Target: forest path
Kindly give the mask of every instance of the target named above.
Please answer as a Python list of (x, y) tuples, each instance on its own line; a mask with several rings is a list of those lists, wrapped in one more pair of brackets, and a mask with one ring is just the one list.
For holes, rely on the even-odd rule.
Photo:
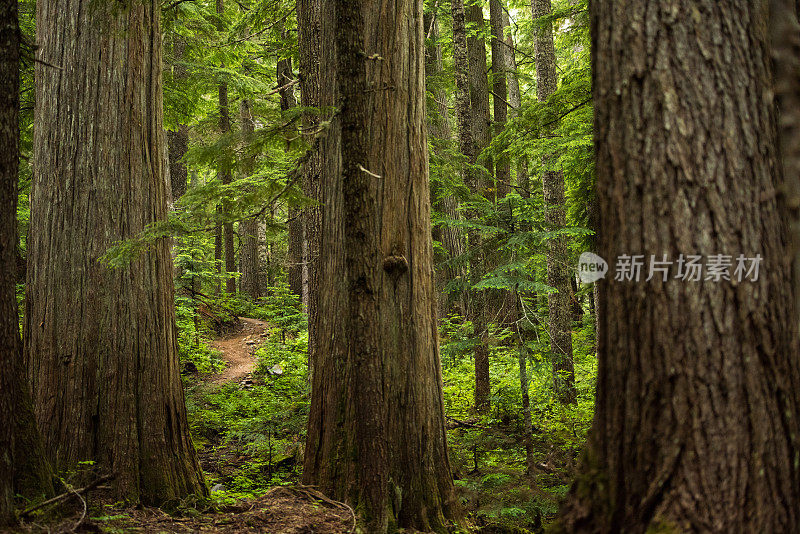
[(213, 385), (221, 385), (232, 382), (241, 381), (251, 373), (255, 367), (256, 361), (254, 353), (256, 349), (264, 340), (268, 331), (268, 326), (266, 322), (257, 319), (241, 317), (242, 328), (234, 333), (213, 341), (211, 345), (221, 352), (221, 357), (227, 363), (227, 368), (222, 372), (212, 376), (207, 382)]

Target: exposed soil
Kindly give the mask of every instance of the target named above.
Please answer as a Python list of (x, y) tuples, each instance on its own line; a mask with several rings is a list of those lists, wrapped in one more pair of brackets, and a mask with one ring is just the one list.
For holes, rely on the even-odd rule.
[(269, 332), (266, 322), (250, 318), (240, 318), (242, 327), (239, 331), (212, 342), (212, 346), (221, 352), (222, 359), (226, 361), (227, 367), (224, 371), (209, 378), (206, 383), (217, 385), (240, 381), (251, 373), (255, 366), (254, 352)]

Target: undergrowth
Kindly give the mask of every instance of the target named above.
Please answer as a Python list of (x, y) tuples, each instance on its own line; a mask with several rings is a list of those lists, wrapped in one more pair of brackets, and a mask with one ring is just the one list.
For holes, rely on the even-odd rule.
[[(576, 458), (591, 423), (596, 366), (593, 323), (588, 313), (575, 327), (573, 337), (576, 378), (579, 400), (577, 406), (565, 407), (558, 403), (552, 391), (552, 374), (545, 328), (535, 325), (525, 342), (536, 472), (526, 473), (518, 361), (519, 341), (510, 330), (492, 327), (490, 352), (492, 408), (484, 415), (475, 414), (472, 408), (474, 381), (470, 322), (455, 314), (442, 320), (440, 326), (445, 410), (447, 417), (451, 463), (459, 498), (474, 524), (499, 531), (538, 532), (554, 517), (560, 499), (565, 495), (574, 472)], [(211, 500), (219, 505), (260, 495), (271, 487), (299, 482), (310, 397), (307, 321), (297, 300), (283, 283), (268, 292), (268, 296), (256, 302), (228, 301), (223, 305), (234, 314), (261, 319), (270, 323), (269, 334), (256, 350), (257, 365), (252, 377), (252, 387), (244, 389), (237, 383), (216, 387), (206, 383), (203, 374), (220, 371), (220, 356), (207, 346), (214, 333), (209, 325), (196, 326), (189, 302), (183, 304), (190, 310), (178, 310), (182, 359), (193, 362), (200, 373), (185, 376), (190, 426), (209, 484), (215, 487)]]

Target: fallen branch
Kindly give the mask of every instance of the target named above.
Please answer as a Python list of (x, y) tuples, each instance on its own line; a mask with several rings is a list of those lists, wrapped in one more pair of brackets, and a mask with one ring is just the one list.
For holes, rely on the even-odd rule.
[(489, 428), (484, 426), (478, 425), (473, 422), (469, 421), (463, 421), (450, 416), (446, 416), (447, 422), (447, 426), (449, 429), (460, 428), (475, 428), (485, 430), (492, 430)]
[(77, 493), (72, 487), (71, 485), (68, 485), (68, 489), (70, 493), (74, 495), (81, 501), (83, 510), (81, 516), (77, 522), (70, 531), (71, 533), (75, 533), (79, 527), (83, 524), (87, 516), (88, 506), (86, 501), (81, 494)]
[(115, 478), (117, 474), (111, 474), (100, 477), (82, 488), (75, 490), (70, 488), (68, 491), (22, 511), (20, 514), (21, 517), (25, 517), (38, 510), (48, 506), (58, 504), (73, 496), (78, 496), (98, 488), (102, 484)]
[(352, 507), (345, 503), (340, 501), (336, 501), (326, 496), (313, 486), (303, 485), (297, 485), (295, 486), (280, 486), (279, 488), (302, 494), (313, 499), (319, 500), (330, 505), (338, 508), (345, 509), (350, 512), (353, 524), (351, 528), (350, 533), (355, 532), (357, 522), (356, 515)]

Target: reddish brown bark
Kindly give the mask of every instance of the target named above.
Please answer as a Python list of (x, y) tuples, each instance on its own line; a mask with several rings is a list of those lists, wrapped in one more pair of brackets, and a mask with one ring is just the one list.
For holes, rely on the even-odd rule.
[[(160, 6), (154, 1), (135, 3), (122, 10), (80, 0), (37, 2), (37, 55), (34, 148), (36, 168), (32, 183), (29, 252), (31, 259), (27, 281), (25, 324), (25, 353), (32, 382), (37, 416), (48, 453), (57, 470), (75, 469), (80, 461), (93, 460), (101, 470), (119, 473), (114, 483), (117, 497), (150, 503), (176, 502), (190, 494), (205, 495), (205, 485), (189, 434), (178, 366), (171, 260), (167, 240), (158, 241), (151, 250), (121, 269), (110, 269), (99, 260), (113, 243), (133, 237), (149, 224), (165, 219), (167, 208), (162, 110)], [(44, 65), (69, 66), (58, 70)]]
[[(421, 2), (402, 0), (391, 10), (381, 10), (375, 0), (337, 3), (335, 18), (322, 17), (322, 54), (330, 53), (334, 35), (337, 43), (336, 81), (341, 97), (341, 172), (322, 174), (322, 227), (317, 348), (303, 480), (318, 485), (333, 497), (346, 500), (363, 512), (367, 532), (385, 532), (388, 525), (427, 531), (444, 531), (458, 514), (450, 472), (444, 425), (441, 375), (436, 332), (424, 95), (424, 51)], [(321, 91), (328, 90), (330, 79), (324, 79)], [(327, 24), (336, 20), (335, 32)], [(380, 60), (366, 59), (376, 53)]]

